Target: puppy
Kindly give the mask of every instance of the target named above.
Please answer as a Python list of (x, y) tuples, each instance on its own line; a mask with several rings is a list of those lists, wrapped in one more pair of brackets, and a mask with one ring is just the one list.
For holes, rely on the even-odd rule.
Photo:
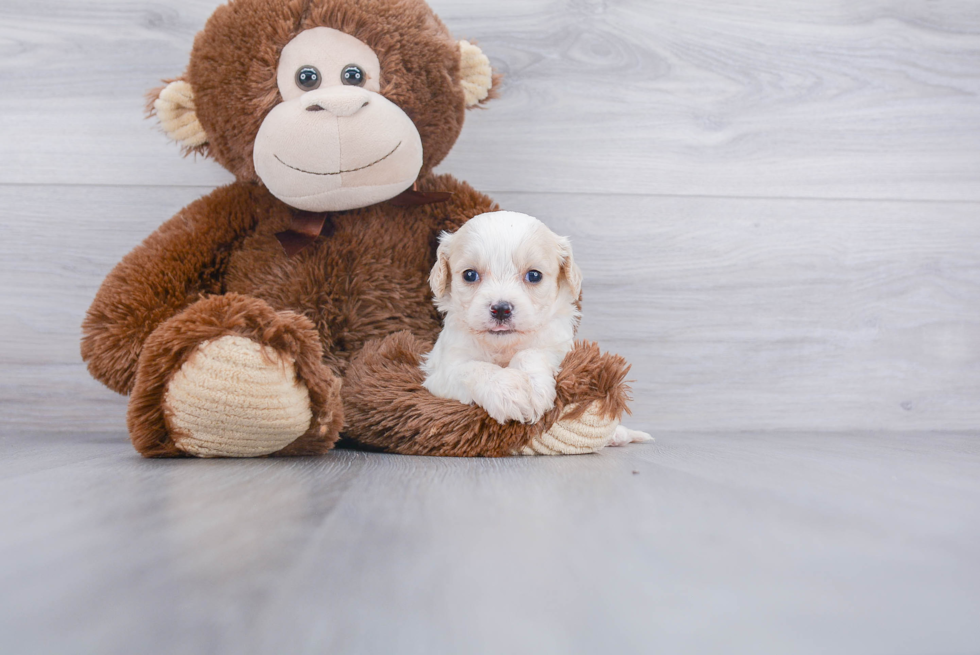
[(511, 420), (533, 423), (555, 405), (555, 376), (566, 353), (571, 349), (579, 317), (576, 304), (581, 288), (582, 276), (572, 257), (570, 240), (556, 235), (535, 218), (512, 212), (493, 212), (474, 217), (453, 234), (443, 233), (429, 281), (439, 310), (445, 314), (444, 329), (423, 364), (426, 388), (435, 395), (480, 405), (499, 423)]
[[(426, 375), (424, 386), (434, 395), (480, 405), (500, 424), (510, 420), (533, 423), (554, 406), (556, 374), (565, 355), (571, 349), (580, 317), (578, 302), (583, 277), (573, 258), (570, 240), (555, 234), (535, 218), (515, 212), (491, 212), (472, 218), (455, 233), (442, 233), (430, 281), (437, 308), (445, 314), (444, 327), (432, 351), (427, 355), (421, 368)], [(611, 445), (650, 440), (646, 434), (619, 427)]]

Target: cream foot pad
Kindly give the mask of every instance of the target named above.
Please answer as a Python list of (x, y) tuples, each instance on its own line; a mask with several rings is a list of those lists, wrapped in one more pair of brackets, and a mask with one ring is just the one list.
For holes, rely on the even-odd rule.
[(521, 451), (521, 455), (552, 455), (583, 454), (597, 452), (611, 442), (619, 424), (619, 420), (600, 417), (591, 406), (580, 416), (573, 420), (560, 419), (546, 432), (537, 437)]
[(309, 430), (312, 416), (308, 391), (305, 385), (296, 380), (294, 362), (284, 360), (274, 351), (244, 337), (226, 336), (216, 340), (202, 343), (169, 383), (164, 401), (165, 415), (177, 447), (190, 454), (200, 457), (250, 457), (266, 455), (280, 450)]

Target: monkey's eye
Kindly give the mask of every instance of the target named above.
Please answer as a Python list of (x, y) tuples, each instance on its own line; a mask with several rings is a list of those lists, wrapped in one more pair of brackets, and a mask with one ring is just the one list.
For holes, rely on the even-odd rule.
[(463, 280), (469, 283), (474, 283), (480, 280), (480, 277), (478, 272), (472, 269), (468, 269), (463, 272)]
[(354, 64), (350, 64), (343, 69), (341, 77), (342, 83), (346, 85), (359, 86), (363, 85), (366, 80), (366, 76), (360, 67)]
[(319, 87), (321, 83), (321, 75), (317, 68), (308, 65), (300, 68), (296, 73), (295, 80), (298, 87), (306, 91), (313, 90)]
[(526, 281), (532, 284), (536, 284), (540, 282), (543, 278), (543, 274), (539, 271), (535, 270), (531, 270), (526, 273), (525, 278)]

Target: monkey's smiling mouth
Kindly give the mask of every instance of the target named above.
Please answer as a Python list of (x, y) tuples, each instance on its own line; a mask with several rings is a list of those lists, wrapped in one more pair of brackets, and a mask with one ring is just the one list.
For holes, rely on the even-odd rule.
[(354, 172), (366, 169), (377, 164), (391, 156), (400, 146), (403, 143), (400, 141), (389, 153), (369, 164), (352, 169), (345, 170), (341, 170), (334, 172), (322, 173), (309, 171), (290, 165), (274, 154), (275, 159), (285, 166), (291, 169), (305, 174), (321, 176), (331, 176)]

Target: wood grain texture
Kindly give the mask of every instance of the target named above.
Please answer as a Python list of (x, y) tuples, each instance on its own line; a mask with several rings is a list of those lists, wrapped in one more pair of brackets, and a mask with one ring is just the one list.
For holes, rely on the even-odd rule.
[[(536, 215), (560, 233), (570, 235), (586, 279), (582, 337), (595, 340), (633, 362), (634, 425), (654, 432), (772, 430), (968, 430), (980, 425), (980, 225), (980, 206), (970, 203), (917, 203), (526, 194), (499, 194), (502, 206)], [(0, 226), (0, 274), (7, 311), (0, 317), (0, 363), (12, 374), (0, 382), (6, 423), (39, 430), (123, 429), (122, 402), (90, 380), (78, 356), (79, 326), (88, 304), (109, 268), (165, 218), (198, 196), (197, 188), (15, 187), (0, 187), (0, 203), (14, 219)]]
[[(487, 191), (627, 193), (726, 196), (980, 200), (980, 11), (972, 0), (925, 3), (870, 0), (830, 4), (813, 0), (715, 2), (711, 0), (563, 0), (479, 2), (472, 0), (438, 0), (432, 4), (458, 36), (477, 39), (506, 77), (503, 96), (485, 111), (472, 112), (464, 136), (444, 166)], [(211, 185), (229, 180), (217, 165), (180, 159), (176, 148), (141, 118), (145, 91), (184, 70), (192, 40), (217, 2), (125, 0), (7, 0), (0, 13), (0, 183), (168, 184)]]
[(980, 207), (974, 204), (568, 196), (517, 196), (508, 205), (539, 216), (559, 231), (571, 235), (586, 275), (583, 337), (597, 340), (634, 362), (635, 420), (650, 430), (807, 430), (816, 425), (825, 430), (974, 429), (980, 421)]
[(72, 441), (6, 436), (0, 467), (0, 650), (6, 653), (643, 653), (972, 653), (980, 639), (980, 447), (976, 435), (693, 435), (661, 437), (657, 443), (577, 457), (452, 460), (343, 452), (294, 461), (145, 461), (110, 438), (91, 435)]
[(476, 39), (506, 77), (502, 98), (470, 115), (462, 139), (442, 168), (495, 195), (506, 208), (532, 213), (571, 238), (586, 280), (583, 334), (633, 361), (634, 425), (657, 433), (658, 443), (584, 457), (447, 460), (339, 452), (309, 460), (145, 462), (127, 445), (124, 400), (94, 383), (78, 358), (80, 321), (102, 278), (123, 255), (177, 210), (231, 177), (210, 161), (184, 159), (142, 116), (145, 90), (183, 70), (192, 41), (218, 0), (4, 0), (0, 5), (0, 404), (0, 653), (502, 653), (975, 653), (980, 634), (980, 208), (980, 10), (975, 2), (708, 0), (431, 0), (457, 37)]

